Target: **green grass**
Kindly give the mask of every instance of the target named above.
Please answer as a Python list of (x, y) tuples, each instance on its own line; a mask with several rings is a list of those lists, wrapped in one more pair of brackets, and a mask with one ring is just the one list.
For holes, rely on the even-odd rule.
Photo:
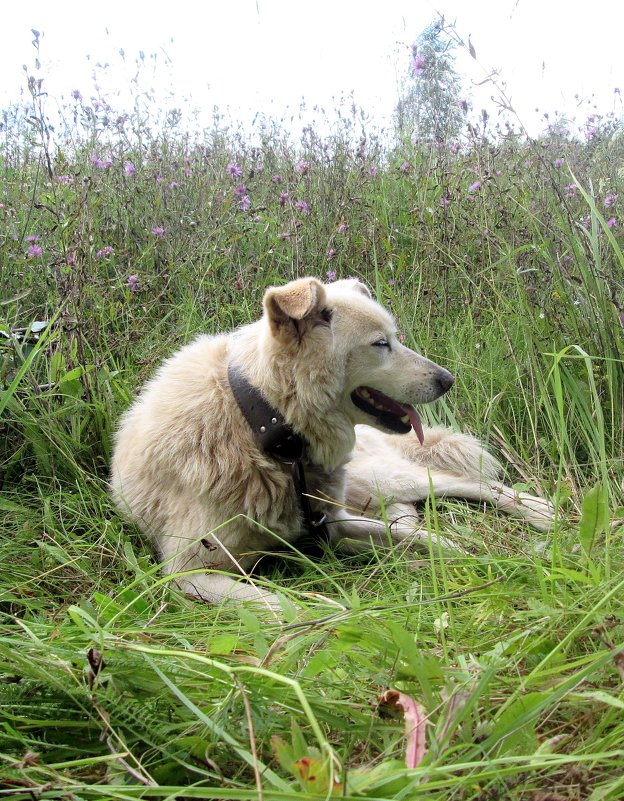
[[(609, 120), (588, 144), (554, 132), (536, 143), (515, 139), (473, 142), (455, 153), (360, 141), (349, 119), (326, 141), (309, 132), (295, 145), (273, 127), (252, 144), (236, 132), (212, 129), (192, 140), (174, 130), (160, 135), (131, 117), (113, 131), (100, 111), (84, 103), (80, 133), (52, 148), (45, 136), (27, 135), (19, 118), (6, 128), (0, 151), (2, 236), (0, 240), (0, 435), (2, 466), (0, 581), (0, 797), (54, 799), (208, 798), (321, 799), (330, 795), (382, 799), (616, 801), (624, 797), (624, 627), (622, 623), (623, 409), (622, 313), (624, 277), (618, 204), (604, 207), (605, 196), (623, 194), (621, 129)], [(162, 576), (139, 532), (118, 517), (107, 495), (106, 478), (115, 421), (160, 360), (196, 334), (232, 328), (257, 317), (265, 286), (304, 274), (327, 275), (361, 277), (394, 313), (407, 343), (453, 370), (458, 380), (449, 397), (426, 409), (427, 418), (479, 434), (509, 463), (509, 482), (551, 496), (559, 506), (556, 530), (548, 536), (463, 501), (429, 501), (422, 509), (423, 526), (456, 539), (469, 555), (444, 559), (433, 545), (426, 555), (399, 548), (354, 561), (326, 550), (320, 557), (292, 552), (268, 563), (260, 580), (283, 595), (286, 623), (256, 610), (202, 605), (179, 595)], [(379, 696), (390, 687), (412, 697), (427, 714), (427, 755), (418, 767), (405, 767), (405, 722), (379, 709)], [(252, 207), (243, 211), (235, 189), (244, 182)], [(35, 96), (39, 135), (46, 132), (45, 114)], [(37, 235), (42, 254), (28, 254), (28, 235)], [(91, 157), (111, 158), (111, 167), (96, 166)], [(229, 175), (228, 164), (240, 165), (242, 177)]]

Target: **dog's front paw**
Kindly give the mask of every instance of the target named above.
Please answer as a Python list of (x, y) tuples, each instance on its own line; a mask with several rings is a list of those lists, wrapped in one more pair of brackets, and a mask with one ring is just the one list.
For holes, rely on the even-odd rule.
[(541, 531), (550, 531), (554, 527), (555, 513), (555, 508), (553, 504), (545, 499), (525, 493), (516, 493), (516, 507), (519, 514), (534, 528)]
[(424, 529), (413, 529), (411, 532), (403, 535), (400, 541), (410, 547), (422, 551), (428, 551), (430, 541), (434, 554), (439, 549), (450, 555), (466, 554), (466, 552), (459, 546), (451, 540), (436, 533), (432, 532), (431, 533)]

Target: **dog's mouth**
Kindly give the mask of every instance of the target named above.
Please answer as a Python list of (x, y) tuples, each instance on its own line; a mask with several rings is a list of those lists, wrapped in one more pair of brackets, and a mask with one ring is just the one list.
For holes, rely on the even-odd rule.
[(406, 433), (413, 429), (421, 445), (424, 444), (424, 435), (421, 421), (415, 409), (408, 404), (401, 403), (388, 397), (378, 390), (368, 387), (360, 386), (351, 393), (351, 398), (354, 405), (362, 411), (374, 417), (379, 425), (396, 433)]

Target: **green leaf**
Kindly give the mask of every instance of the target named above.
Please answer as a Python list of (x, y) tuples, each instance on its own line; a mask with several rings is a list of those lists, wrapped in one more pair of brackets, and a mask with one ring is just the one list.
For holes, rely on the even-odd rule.
[(537, 740), (535, 730), (541, 708), (550, 697), (548, 693), (533, 692), (515, 700), (501, 713), (486, 744), (498, 745), (502, 754), (518, 752), (531, 753), (537, 748)]
[(589, 557), (593, 546), (599, 536), (607, 530), (609, 524), (608, 493), (605, 486), (598, 482), (586, 494), (582, 504), (582, 514), (579, 526), (579, 540), (584, 553)]
[(586, 700), (595, 703), (602, 703), (624, 711), (624, 700), (613, 696), (606, 692), (597, 690), (593, 691), (575, 693), (571, 693), (569, 697), (576, 700)]

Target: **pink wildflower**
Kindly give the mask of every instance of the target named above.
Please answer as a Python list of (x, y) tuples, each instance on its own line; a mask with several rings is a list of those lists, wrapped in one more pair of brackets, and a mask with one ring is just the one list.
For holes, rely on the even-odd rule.
[(158, 226), (156, 226), (151, 229), (151, 233), (155, 236), (159, 238), (163, 236), (165, 232), (165, 228)]
[(468, 192), (474, 192), (478, 190), (481, 186), (481, 182), (482, 181), (478, 180), (472, 184), (468, 189)]
[(28, 255), (33, 258), (39, 258), (42, 254), (42, 247), (36, 244), (31, 244), (28, 248)]

